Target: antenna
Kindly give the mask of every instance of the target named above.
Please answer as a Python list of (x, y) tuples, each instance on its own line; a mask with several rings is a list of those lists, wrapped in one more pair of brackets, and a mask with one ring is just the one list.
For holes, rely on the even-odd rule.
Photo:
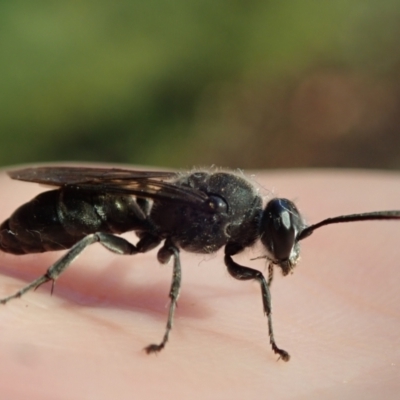
[(297, 236), (297, 241), (302, 240), (309, 236), (317, 229), (324, 226), (332, 224), (341, 223), (362, 221), (377, 220), (395, 220), (400, 219), (400, 211), (396, 210), (390, 211), (383, 211), (363, 213), (356, 214), (344, 215), (336, 217), (328, 218), (317, 223), (309, 226), (303, 229)]

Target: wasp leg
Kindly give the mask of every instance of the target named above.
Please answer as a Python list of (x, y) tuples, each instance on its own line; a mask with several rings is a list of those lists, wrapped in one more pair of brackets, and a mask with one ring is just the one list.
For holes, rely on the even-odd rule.
[(158, 344), (151, 344), (144, 348), (148, 354), (152, 353), (156, 353), (162, 350), (165, 346), (169, 338), (169, 334), (173, 326), (173, 320), (175, 312), (180, 291), (181, 283), (181, 266), (179, 254), (179, 249), (167, 240), (163, 247), (159, 250), (158, 255), (158, 260), (163, 264), (167, 263), (172, 256), (174, 258), (173, 273), (172, 281), (170, 290), (169, 294), (170, 302), (168, 318), (164, 335), (162, 341)]
[(241, 249), (237, 248), (234, 246), (226, 246), (225, 251), (225, 263), (231, 276), (239, 280), (255, 280), (259, 282), (261, 287), (264, 312), (268, 319), (268, 326), (270, 343), (274, 352), (279, 355), (282, 360), (289, 361), (290, 355), (284, 350), (278, 347), (275, 341), (273, 330), (271, 312), (271, 296), (269, 288), (269, 285), (272, 281), (272, 276), (270, 271), (269, 274), (269, 284), (263, 275), (260, 271), (242, 266), (233, 261), (231, 256), (239, 252)]
[(271, 285), (273, 280), (273, 274), (274, 272), (273, 265), (271, 262), (268, 266), (268, 282), (267, 282), (269, 289)]
[(92, 244), (97, 242), (101, 243), (104, 247), (113, 252), (119, 254), (133, 255), (139, 252), (144, 252), (152, 248), (155, 243), (160, 241), (155, 237), (153, 244), (147, 243), (143, 246), (140, 240), (137, 246), (135, 246), (124, 239), (107, 233), (94, 233), (87, 236), (74, 245), (64, 256), (57, 261), (41, 276), (13, 294), (0, 300), (0, 304), (5, 304), (14, 298), (18, 298), (30, 291), (36, 289), (43, 284), (49, 281), (53, 281), (53, 288), (55, 281), (64, 271), (80, 254), (85, 248)]

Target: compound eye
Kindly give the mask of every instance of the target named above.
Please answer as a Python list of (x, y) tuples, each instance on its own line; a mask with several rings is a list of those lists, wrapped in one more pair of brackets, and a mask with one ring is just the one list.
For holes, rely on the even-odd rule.
[(261, 240), (264, 245), (272, 257), (274, 261), (282, 261), (289, 260), (294, 250), (296, 242), (296, 234), (302, 229), (304, 225), (299, 212), (294, 203), (287, 199), (281, 199), (277, 198), (269, 201), (264, 211), (261, 222), (261, 231), (262, 235)]

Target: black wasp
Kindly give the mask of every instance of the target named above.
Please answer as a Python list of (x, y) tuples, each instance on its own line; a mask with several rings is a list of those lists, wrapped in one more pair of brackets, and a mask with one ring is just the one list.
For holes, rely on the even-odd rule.
[[(213, 253), (224, 246), (224, 260), (229, 273), (238, 280), (255, 280), (260, 282), (264, 312), (268, 319), (269, 340), (273, 350), (286, 362), (290, 359), (289, 353), (277, 346), (272, 329), (270, 287), (273, 277), (273, 266), (279, 266), (284, 276), (291, 272), (299, 259), (299, 242), (321, 227), (330, 224), (355, 221), (400, 219), (400, 211), (384, 211), (340, 216), (326, 219), (316, 224), (307, 226), (293, 202), (283, 198), (272, 198), (263, 209), (262, 199), (253, 185), (241, 175), (233, 172), (193, 172), (187, 173), (136, 171), (117, 169), (58, 167), (27, 168), (8, 173), (12, 179), (57, 186), (58, 189), (44, 192), (19, 208), (0, 226), (0, 249), (8, 253), (21, 254), (70, 249), (41, 276), (14, 294), (0, 300), (4, 304), (49, 281), (53, 282), (89, 244), (98, 242), (113, 253), (130, 255), (146, 252), (160, 245), (157, 255), (159, 263), (166, 263), (173, 258), (173, 276), (169, 295), (170, 299), (169, 313), (165, 332), (161, 343), (146, 346), (147, 353), (159, 352), (166, 345), (173, 322), (173, 318), (181, 285), (180, 249), (196, 253)], [(265, 256), (269, 262), (267, 280), (259, 270), (239, 265), (231, 257), (255, 244), (259, 239), (265, 249)], [(135, 245), (116, 235), (133, 230), (139, 239)]]

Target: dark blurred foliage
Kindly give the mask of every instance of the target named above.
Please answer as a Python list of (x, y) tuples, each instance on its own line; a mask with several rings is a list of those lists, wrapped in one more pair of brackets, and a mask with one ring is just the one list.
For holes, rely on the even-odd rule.
[(0, 2), (0, 164), (9, 164), (46, 161), (84, 161), (117, 162), (175, 167), (216, 164), (224, 166), (250, 168), (295, 167), (339, 167), (400, 168), (400, 2), (387, 0), (338, 0), (327, 2), (306, 0), (278, 1), (239, 0), (221, 1), (162, 0), (109, 2), (89, 0), (65, 2), (7, 0)]

